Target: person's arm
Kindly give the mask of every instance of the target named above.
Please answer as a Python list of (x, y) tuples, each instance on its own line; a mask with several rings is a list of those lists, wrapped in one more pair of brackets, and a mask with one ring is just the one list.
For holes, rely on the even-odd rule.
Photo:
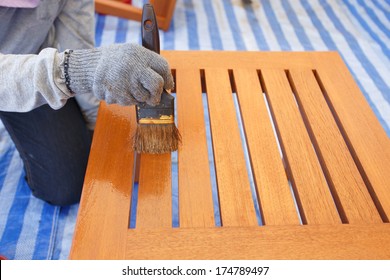
[[(95, 47), (94, 37), (95, 38), (94, 0), (89, 0), (87, 1), (66, 1), (66, 2), (60, 13), (54, 22), (55, 36), (56, 47), (61, 51), (68, 49), (87, 49)], [(83, 115), (89, 129), (94, 129), (97, 116), (97, 111), (99, 104), (99, 100), (91, 93), (79, 95), (75, 97)]]
[(61, 69), (61, 63), (63, 59), (63, 53), (58, 53), (57, 49), (46, 48), (37, 55), (8, 55), (0, 54), (0, 111), (24, 112), (32, 110), (44, 104), (49, 104), (52, 108), (57, 109), (61, 108), (72, 94), (67, 90)]
[(77, 95), (92, 93), (100, 100), (104, 100), (108, 103), (114, 103), (122, 105), (133, 105), (143, 101), (153, 106), (158, 104), (163, 89), (173, 89), (173, 79), (167, 61), (161, 56), (147, 49), (135, 44), (118, 44), (97, 48), (70, 51), (68, 55), (64, 53), (58, 53), (56, 49), (46, 48), (37, 55), (0, 55), (0, 110), (5, 111), (23, 112), (31, 110), (46, 103), (55, 109), (62, 107), (68, 98)]

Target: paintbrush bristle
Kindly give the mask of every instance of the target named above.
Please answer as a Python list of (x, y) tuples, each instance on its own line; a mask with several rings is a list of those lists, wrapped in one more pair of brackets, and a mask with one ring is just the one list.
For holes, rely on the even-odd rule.
[(169, 153), (177, 150), (179, 145), (181, 141), (181, 136), (177, 128), (174, 123), (170, 124), (163, 124), (165, 125), (157, 124), (137, 124), (136, 134), (133, 137), (133, 148), (135, 152), (142, 153), (158, 154)]

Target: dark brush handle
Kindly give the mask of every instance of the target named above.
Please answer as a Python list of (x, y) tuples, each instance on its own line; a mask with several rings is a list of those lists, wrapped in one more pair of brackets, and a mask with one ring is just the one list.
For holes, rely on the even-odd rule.
[[(160, 54), (160, 50), (159, 35), (158, 26), (153, 6), (150, 4), (144, 4), (142, 14), (141, 30), (142, 42), (142, 46), (150, 50)], [(158, 118), (159, 115), (174, 115), (174, 97), (163, 90), (161, 97), (160, 103), (156, 106), (151, 106), (145, 103), (139, 104), (137, 112), (137, 117), (138, 119), (146, 117)]]
[(142, 17), (141, 27), (142, 45), (144, 47), (159, 54), (160, 53), (160, 49), (159, 34), (157, 21), (153, 6), (150, 4), (146, 4), (143, 6)]

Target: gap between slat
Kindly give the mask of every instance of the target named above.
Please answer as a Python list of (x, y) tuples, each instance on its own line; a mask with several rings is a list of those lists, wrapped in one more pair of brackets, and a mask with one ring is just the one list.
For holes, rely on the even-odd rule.
[(258, 74), (260, 84), (265, 96), (266, 100), (267, 107), (269, 111), (271, 122), (272, 120), (273, 127), (276, 134), (276, 138), (282, 154), (283, 162), (285, 166), (286, 174), (288, 180), (291, 185), (291, 189), (298, 212), (299, 217), (302, 225), (306, 225), (307, 221), (299, 195), (299, 193), (297, 190), (289, 163), (287, 157), (285, 157), (286, 152), (282, 142), (280, 140), (280, 132), (274, 114), (272, 107), (268, 100), (267, 86), (266, 85), (260, 68), (257, 72)]
[(293, 80), (288, 69), (284, 71), (290, 86), (292, 94), (295, 100), (302, 119), (309, 136), (314, 151), (321, 170), (331, 194), (336, 208), (339, 214), (341, 220), (343, 224), (348, 224), (348, 219), (332, 180), (322, 155), (318, 144), (316, 138), (312, 129), (309, 121), (303, 109), (303, 105), (299, 97), (296, 93), (296, 88)]
[(139, 173), (140, 159), (140, 155), (136, 153), (134, 153), (134, 159), (132, 185), (132, 190), (130, 202), (130, 208), (129, 223), (128, 227), (131, 229), (135, 229), (136, 227), (136, 215), (137, 211), (138, 195), (138, 183)]
[(210, 124), (209, 110), (207, 98), (207, 91), (205, 77), (205, 73), (204, 69), (200, 69), (200, 73), (202, 93), (202, 97), (204, 116), (206, 132), (207, 146), (208, 155), (210, 172), (210, 178), (212, 190), (213, 207), (214, 211), (215, 226), (220, 227), (222, 226), (220, 206), (219, 202), (218, 183), (217, 185), (215, 166), (212, 137), (212, 134)]
[(343, 138), (355, 164), (358, 170), (373, 201), (377, 210), (379, 213), (383, 222), (389, 223), (389, 218), (386, 214), (383, 208), (367, 175), (357, 155), (345, 130), (342, 125), (337, 113), (331, 101), (318, 73), (314, 68), (313, 73), (316, 80), (327, 104), (332, 114), (338, 128)]
[(263, 225), (264, 218), (260, 210), (260, 204), (259, 193), (258, 195), (255, 179), (253, 175), (251, 161), (247, 143), (246, 138), (245, 128), (243, 127), (242, 118), (240, 107), (236, 92), (236, 89), (233, 70), (229, 69), (229, 76), (231, 87), (236, 114), (237, 120), (239, 127), (241, 139), (242, 146), (244, 153), (248, 177), (250, 183), (250, 187), (254, 206), (256, 214), (257, 221), (259, 225)]
[[(134, 166), (132, 182), (132, 196), (130, 200), (130, 211), (128, 228), (132, 229), (136, 229), (137, 214), (138, 198), (138, 194), (139, 186), (138, 181), (140, 173), (139, 166), (140, 168), (140, 161), (141, 157), (140, 154), (134, 153)], [(171, 179), (172, 185), (172, 227), (179, 227), (179, 208), (178, 185), (178, 170), (177, 151), (171, 153)], [(175, 110), (174, 114), (176, 127), (177, 127), (177, 114), (176, 93), (176, 88), (174, 88), (171, 94), (176, 98), (174, 99), (175, 105)], [(175, 69), (172, 69), (172, 75), (176, 81), (176, 73)]]
[(228, 226), (235, 226), (258, 225), (247, 173), (246, 166), (237, 119), (230, 85), (228, 69), (224, 68), (211, 68), (205, 69), (207, 92), (209, 106), (210, 122), (212, 134), (216, 172), (220, 202), (222, 224)]
[[(172, 227), (176, 228), (180, 226), (179, 201), (179, 197), (178, 174), (178, 155), (177, 151), (175, 151), (171, 153), (171, 161), (172, 165), (171, 169), (172, 195)], [(176, 127), (178, 127), (177, 122), (177, 109), (176, 86), (176, 69), (171, 69), (172, 76), (173, 76), (174, 83), (174, 87), (171, 91), (171, 94), (175, 97), (174, 102), (174, 106), (175, 112), (174, 110), (175, 123)]]
[(288, 175), (287, 168), (287, 164), (285, 160), (277, 132), (276, 131), (274, 120), (271, 113), (267, 97), (263, 88), (263, 96), (268, 114), (270, 120), (277, 145), (280, 155), (285, 171), (289, 186), (290, 190), (298, 216), (301, 225), (303, 224), (299, 209), (292, 184)]
[(171, 69), (171, 73), (173, 77), (174, 83), (174, 88), (169, 92), (173, 93), (176, 93), (176, 69)]
[[(171, 170), (172, 195), (172, 228), (176, 228), (180, 226), (179, 203), (179, 196), (178, 175), (178, 153), (179, 152), (175, 151), (171, 153), (171, 161), (172, 165)], [(177, 128), (177, 104), (176, 93), (170, 93), (175, 97), (174, 102), (174, 106), (175, 112), (174, 110), (175, 124)], [(176, 72), (174, 72), (174, 80), (176, 80)]]

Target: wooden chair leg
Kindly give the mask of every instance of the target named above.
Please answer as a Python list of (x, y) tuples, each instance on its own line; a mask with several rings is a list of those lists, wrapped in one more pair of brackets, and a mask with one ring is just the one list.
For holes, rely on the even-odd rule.
[[(138, 21), (140, 21), (142, 17), (142, 9), (141, 9), (120, 1), (106, 0), (95, 0), (95, 8), (96, 12), (106, 14)], [(154, 7), (158, 22), (159, 28), (165, 31), (169, 29), (170, 24), (173, 14), (176, 2), (176, 0), (160, 0), (156, 1), (154, 0), (149, 1)]]
[[(153, 6), (157, 17), (159, 28), (165, 31), (169, 29), (169, 28), (176, 4), (176, 0), (150, 0), (150, 2)], [(161, 17), (161, 19), (158, 18)]]

